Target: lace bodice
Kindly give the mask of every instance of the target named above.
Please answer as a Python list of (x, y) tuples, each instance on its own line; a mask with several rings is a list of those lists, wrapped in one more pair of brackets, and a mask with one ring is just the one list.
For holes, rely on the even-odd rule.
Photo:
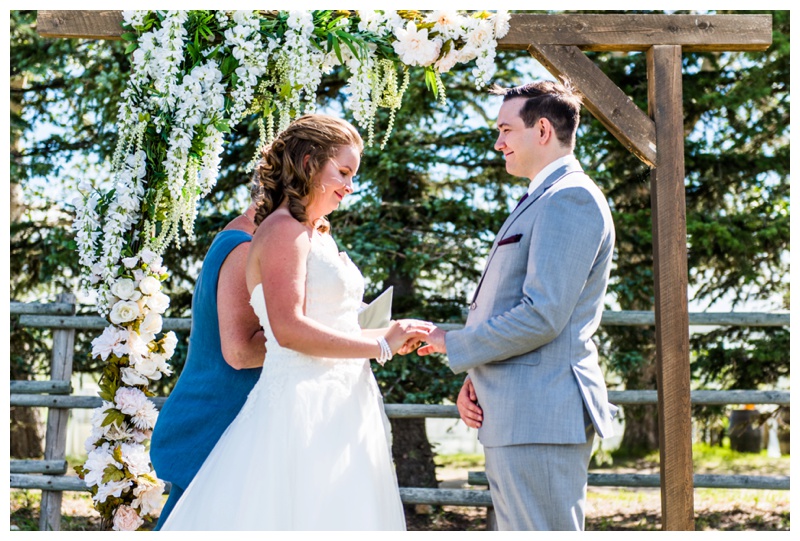
[[(305, 312), (308, 317), (325, 325), (343, 332), (360, 333), (360, 327), (358, 323), (358, 312), (361, 306), (364, 290), (364, 279), (359, 270), (344, 252), (339, 252), (334, 240), (330, 235), (314, 233), (311, 240), (311, 248), (307, 257), (306, 301)], [(270, 326), (261, 284), (257, 284), (252, 293), (250, 302), (263, 327), (268, 346), (265, 362), (269, 362), (280, 350), (281, 355), (298, 356), (301, 354), (279, 347)]]

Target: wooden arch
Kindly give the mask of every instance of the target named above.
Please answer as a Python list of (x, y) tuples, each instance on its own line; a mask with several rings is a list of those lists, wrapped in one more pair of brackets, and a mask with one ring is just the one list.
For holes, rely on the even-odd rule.
[[(651, 195), (654, 262), (662, 523), (664, 530), (694, 530), (692, 444), (688, 316), (688, 276), (686, 235), (683, 113), (682, 92), (682, 52), (765, 51), (772, 42), (772, 15), (534, 14), (512, 14), (509, 33), (498, 42), (498, 49), (526, 50), (554, 75), (568, 77), (584, 95), (584, 105), (628, 149), (651, 168)], [(121, 11), (38, 11), (38, 33), (43, 37), (66, 38), (121, 39)], [(582, 51), (645, 52), (647, 56), (648, 112), (642, 112)]]

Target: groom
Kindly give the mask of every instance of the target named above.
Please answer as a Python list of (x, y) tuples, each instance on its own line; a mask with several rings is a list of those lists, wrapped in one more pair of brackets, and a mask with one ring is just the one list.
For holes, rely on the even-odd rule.
[(614, 227), (606, 199), (573, 155), (582, 99), (566, 85), (544, 81), (509, 89), (494, 88), (491, 93), (505, 96), (497, 118), (498, 138), (494, 148), (504, 154), (508, 174), (530, 179), (529, 189), (498, 233), (470, 307), (465, 329), (447, 332), (436, 327), (418, 354), (446, 353), (453, 372), (469, 372), (456, 405), (466, 425), (479, 429), (479, 438), (484, 447), (487, 476), (500, 530), (582, 530), (589, 461), (595, 432), (602, 438), (613, 435), (612, 420), (617, 408), (610, 404), (592, 336), (600, 323), (614, 249)]

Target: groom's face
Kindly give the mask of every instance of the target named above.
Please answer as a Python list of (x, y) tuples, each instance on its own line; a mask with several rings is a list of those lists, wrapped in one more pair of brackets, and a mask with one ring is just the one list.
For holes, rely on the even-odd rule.
[(535, 127), (526, 128), (520, 114), (527, 98), (515, 98), (503, 102), (498, 114), (497, 127), (499, 134), (494, 147), (498, 151), (503, 153), (506, 163), (506, 168), (508, 173), (515, 176), (529, 178), (535, 177), (536, 166), (538, 159), (537, 131)]

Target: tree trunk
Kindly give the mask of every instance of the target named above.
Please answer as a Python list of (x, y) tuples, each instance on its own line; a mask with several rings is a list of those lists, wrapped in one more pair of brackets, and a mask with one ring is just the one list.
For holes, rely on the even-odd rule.
[[(622, 448), (636, 455), (643, 454), (659, 449), (658, 408), (656, 404), (639, 406), (625, 406), (623, 411), (625, 426), (623, 438), (621, 444)], [(656, 370), (655, 361), (641, 367), (634, 373), (626, 374), (626, 390), (651, 389), (657, 388), (656, 381)]]
[[(409, 419), (391, 419), (393, 441), (392, 450), (395, 463), (399, 486), (404, 487), (427, 488), (438, 488), (433, 459), (434, 455), (431, 445), (428, 440), (425, 425), (425, 419), (419, 418)], [(407, 513), (416, 512), (415, 506), (405, 506)]]
[(42, 442), (42, 437), (40, 433), (40, 421), (37, 409), (26, 407), (11, 407), (10, 424), (10, 456), (14, 458), (40, 458), (43, 456)]

